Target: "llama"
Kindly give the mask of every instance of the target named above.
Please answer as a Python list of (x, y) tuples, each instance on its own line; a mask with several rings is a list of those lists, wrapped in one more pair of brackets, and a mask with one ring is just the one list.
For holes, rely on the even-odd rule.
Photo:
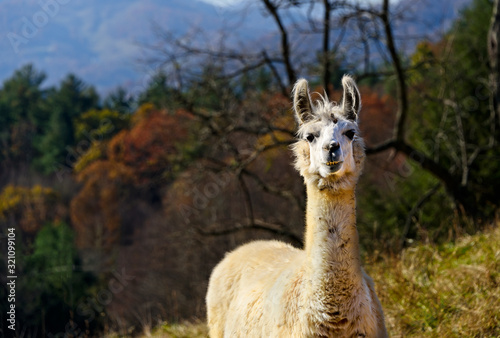
[(293, 91), (293, 102), (296, 118), (299, 125), (297, 142), (292, 146), (296, 159), (295, 166), (305, 180), (307, 196), (305, 246), (303, 251), (278, 241), (256, 241), (245, 245), (228, 254), (215, 268), (212, 273), (206, 298), (208, 323), (211, 337), (387, 337), (382, 308), (375, 292), (372, 280), (361, 267), (356, 219), (355, 188), (363, 167), (365, 156), (363, 140), (360, 136), (357, 121), (361, 104), (359, 91), (353, 79), (344, 75), (342, 82), (344, 92), (341, 104), (337, 106), (324, 97), (313, 104), (311, 100), (307, 81), (303, 79), (297, 81)]

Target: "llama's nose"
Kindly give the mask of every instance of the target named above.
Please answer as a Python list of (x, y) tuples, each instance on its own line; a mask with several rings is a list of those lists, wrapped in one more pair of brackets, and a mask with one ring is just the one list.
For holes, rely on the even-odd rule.
[(329, 146), (329, 150), (330, 152), (334, 152), (338, 150), (340, 147), (339, 142), (335, 141), (331, 141), (333, 142), (330, 142)]

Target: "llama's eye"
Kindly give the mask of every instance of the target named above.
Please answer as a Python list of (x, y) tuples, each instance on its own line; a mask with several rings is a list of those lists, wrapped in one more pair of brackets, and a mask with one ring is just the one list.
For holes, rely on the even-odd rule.
[(346, 135), (351, 141), (354, 138), (355, 132), (354, 130), (349, 130), (345, 132), (344, 135)]
[(308, 142), (312, 142), (314, 139), (316, 137), (312, 134), (308, 134), (306, 137), (306, 138)]

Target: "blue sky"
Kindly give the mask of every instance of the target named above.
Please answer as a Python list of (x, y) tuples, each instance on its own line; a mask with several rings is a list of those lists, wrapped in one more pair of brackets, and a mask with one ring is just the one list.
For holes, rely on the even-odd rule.
[[(184, 31), (198, 27), (214, 32), (223, 27), (237, 27), (230, 33), (237, 33), (249, 45), (253, 39), (260, 39), (259, 44), (266, 39), (261, 37), (267, 34), (268, 42), (270, 32), (275, 32), (275, 25), (271, 20), (265, 19), (255, 7), (243, 15), (241, 9), (246, 4), (256, 2), (247, 0), (57, 0), (0, 0), (0, 80), (10, 77), (15, 70), (28, 63), (33, 63), (36, 68), (47, 73), (48, 77), (46, 85), (56, 84), (69, 73), (74, 73), (88, 83), (96, 86), (99, 92), (105, 94), (120, 85), (132, 91), (137, 91), (144, 87), (151, 73), (151, 69), (139, 60), (144, 57), (144, 44), (156, 41), (152, 28), (154, 23), (165, 29), (176, 31)], [(435, 3), (448, 2), (453, 3), (454, 0), (441, 0)], [(358, 0), (362, 2), (381, 1), (379, 0)], [(454, 1), (463, 2), (468, 0)]]
[(31, 63), (48, 74), (48, 85), (58, 83), (68, 72), (73, 72), (90, 84), (96, 85), (102, 93), (120, 85), (130, 88), (142, 84), (148, 71), (147, 66), (138, 61), (143, 55), (144, 45), (155, 40), (152, 31), (153, 22), (166, 29), (179, 30), (197, 26), (216, 28), (223, 16), (231, 10), (226, 6), (222, 9), (197, 0), (184, 1), (180, 0), (106, 0), (1, 0), (0, 5), (0, 60), (0, 80), (2, 81), (24, 64)]

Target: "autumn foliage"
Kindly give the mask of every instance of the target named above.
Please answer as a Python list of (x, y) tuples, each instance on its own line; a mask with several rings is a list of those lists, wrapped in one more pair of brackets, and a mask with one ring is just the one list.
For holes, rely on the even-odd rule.
[(82, 248), (89, 248), (108, 249), (118, 241), (120, 232), (121, 218), (119, 214), (119, 208), (120, 202), (126, 195), (128, 190), (128, 186), (132, 181), (132, 173), (127, 167), (121, 164), (103, 160), (101, 160), (93, 163), (77, 176), (77, 180), (83, 184), (82, 188), (72, 200), (70, 204), (70, 212), (72, 223), (77, 233), (76, 244)]
[[(172, 178), (172, 170), (180, 155), (178, 146), (188, 135), (187, 124), (189, 117), (186, 113), (180, 112), (173, 114), (153, 108), (151, 105), (144, 105), (135, 113), (130, 129), (123, 129), (108, 142), (99, 144), (98, 149), (103, 149), (105, 153), (97, 160), (92, 162), (77, 174), (77, 181), (83, 185), (70, 204), (71, 219), (77, 233), (77, 245), (82, 248), (97, 248), (109, 250), (120, 241), (122, 225), (125, 221), (122, 215), (133, 194), (152, 187), (158, 189)], [(96, 149), (91, 147), (88, 151), (95, 153)]]
[(190, 120), (189, 116), (186, 112), (179, 111), (175, 114), (169, 114), (168, 112), (156, 110), (151, 106), (146, 105), (140, 108), (133, 120), (133, 127), (129, 130), (123, 130), (110, 141), (107, 154), (110, 162), (120, 163), (132, 169), (135, 183), (139, 185), (144, 184), (150, 184), (165, 178), (167, 178), (172, 169), (173, 164), (178, 159), (179, 151), (178, 147), (180, 143), (186, 140), (188, 133), (187, 124)]
[(8, 185), (0, 193), (0, 222), (7, 222), (13, 225), (18, 225), (26, 234), (35, 235), (47, 221), (58, 221), (64, 217), (65, 211), (61, 205), (59, 196), (53, 189), (43, 187), (40, 185), (36, 185), (30, 188), (20, 186)]

